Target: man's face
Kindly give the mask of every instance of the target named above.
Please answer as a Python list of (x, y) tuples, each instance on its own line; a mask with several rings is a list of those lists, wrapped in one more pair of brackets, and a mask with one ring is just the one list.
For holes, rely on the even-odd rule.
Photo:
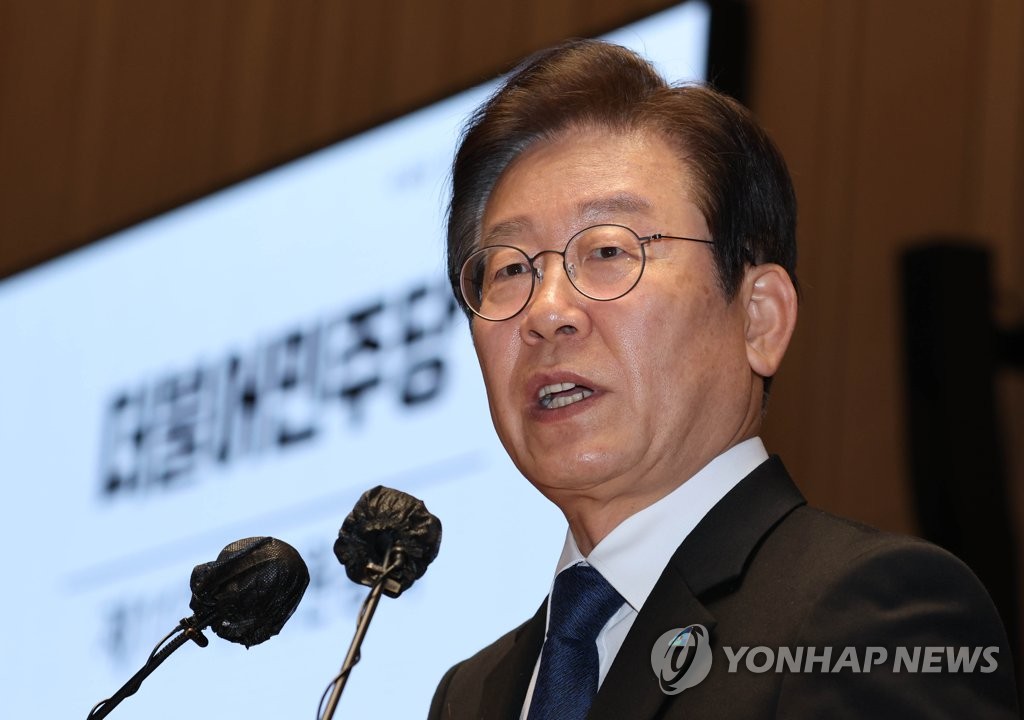
[[(759, 413), (759, 400), (745, 352), (745, 315), (742, 301), (727, 302), (717, 283), (711, 245), (679, 240), (659, 240), (647, 245), (647, 263), (637, 287), (620, 299), (604, 302), (586, 298), (569, 283), (559, 255), (548, 252), (534, 261), (544, 270), (528, 306), (512, 319), (496, 322), (473, 318), (473, 338), (486, 385), (492, 419), (503, 444), (522, 474), (565, 511), (576, 502), (624, 503), (638, 510), (663, 496), (722, 451), (751, 434)], [(621, 223), (642, 236), (660, 233), (711, 240), (704, 217), (692, 201), (690, 175), (663, 139), (647, 132), (622, 134), (601, 130), (574, 130), (530, 147), (503, 173), (488, 202), (482, 224), (482, 245), (503, 244), (518, 246), (531, 257), (543, 250), (562, 250), (571, 235), (599, 223)], [(543, 404), (540, 396), (560, 388), (565, 400)]]

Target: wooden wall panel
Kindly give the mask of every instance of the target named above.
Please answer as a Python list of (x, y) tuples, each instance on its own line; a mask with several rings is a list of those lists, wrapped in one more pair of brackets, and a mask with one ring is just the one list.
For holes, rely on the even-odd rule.
[[(897, 272), (900, 252), (926, 235), (941, 234), (973, 237), (991, 248), (995, 258), (996, 312), (1004, 326), (1024, 321), (1024, 78), (1024, 6), (1011, 2), (844, 0), (819, 4), (798, 0), (764, 0), (755, 4), (758, 15), (754, 107), (779, 141), (791, 165), (801, 203), (800, 272), (805, 288), (797, 334), (777, 384), (765, 432), (771, 447), (781, 453), (814, 503), (894, 531), (916, 530), (909, 491), (901, 307)], [(1007, 370), (998, 385), (1009, 465), (1010, 501), (1015, 519), (1018, 576), (1024, 589), (1024, 376)]]
[(69, 160), (76, 148), (74, 120), (78, 113), (79, 80), (76, 62), (85, 39), (82, 30), (83, 13), (71, 2), (64, 7), (46, 3), (24, 3), (0, 2), (0, 276), (49, 254), (48, 248), (66, 239), (69, 233), (64, 201), (74, 189), (74, 182), (68, 171)]
[[(974, 135), (976, 158), (971, 179), (973, 189), (972, 208), (976, 231), (993, 242), (996, 260), (995, 269), (997, 294), (995, 305), (997, 319), (1006, 327), (1024, 327), (1024, 129), (1024, 4), (1010, 0), (993, 3), (984, 19), (987, 38), (980, 101), (980, 131)], [(1018, 598), (1024, 598), (1024, 372), (1003, 371), (997, 385), (1004, 424), (1004, 440), (1008, 453), (1011, 510), (1017, 534)], [(1019, 643), (1024, 648), (1024, 620), (1022, 616)], [(1024, 686), (1024, 669), (1018, 658), (1018, 675)]]
[(970, 77), (977, 58), (971, 47), (976, 34), (969, 2), (947, 3), (943, 13), (928, 12), (933, 3), (917, 0), (900, 3), (873, 1), (860, 5), (865, 29), (861, 64), (862, 102), (858, 131), (852, 138), (858, 163), (848, 183), (855, 189), (847, 238), (852, 248), (848, 272), (846, 344), (849, 349), (838, 379), (843, 391), (841, 465), (856, 471), (844, 473), (840, 503), (870, 511), (869, 521), (890, 526), (896, 519), (911, 524), (907, 508), (907, 436), (903, 373), (902, 310), (899, 277), (900, 252), (934, 233), (964, 234), (969, 231), (966, 185), (967, 139), (975, 93)]
[(483, 3), (468, 0), (428, 3), (412, 0), (364, 3), (323, 0), (136, 1), (130, 0), (0, 0), (0, 149), (5, 187), (0, 195), (0, 277), (62, 251), (490, 77), (533, 50), (568, 36), (587, 35), (670, 4), (672, 0), (600, 0), (532, 0)]
[[(900, 251), (917, 239), (932, 233), (978, 235), (1011, 262), (1000, 264), (999, 288), (1012, 292), (1024, 277), (1014, 260), (1021, 246), (1019, 145), (1024, 137), (1024, 120), (1018, 99), (1019, 48), (1024, 34), (1018, 10), (1010, 11), (1001, 3), (905, 1), (807, 3), (800, 0), (766, 0), (755, 5), (759, 18), (754, 107), (782, 145), (794, 175), (801, 203), (800, 270), (805, 289), (797, 336), (779, 380), (768, 423), (768, 437), (799, 470), (811, 498), (828, 507), (890, 529), (913, 530), (908, 493), (900, 310), (896, 270)], [(1013, 81), (992, 77), (995, 68)], [(1000, 188), (990, 196), (985, 182)]]

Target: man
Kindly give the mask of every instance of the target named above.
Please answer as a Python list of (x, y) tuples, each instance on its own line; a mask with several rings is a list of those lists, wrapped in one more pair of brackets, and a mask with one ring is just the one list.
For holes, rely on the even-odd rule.
[[(468, 315), (497, 434), (523, 476), (563, 511), (569, 528), (550, 597), (532, 619), (445, 674), (432, 703), (430, 718), (624, 718), (1017, 717), (1013, 672), (1004, 630), (983, 588), (964, 565), (931, 544), (878, 532), (808, 508), (777, 457), (769, 458), (758, 436), (770, 381), (782, 360), (797, 319), (795, 201), (785, 164), (746, 109), (705, 87), (668, 87), (646, 62), (627, 50), (595, 41), (574, 41), (528, 59), (472, 118), (454, 163), (448, 235), (449, 278)], [(973, 671), (951, 671), (946, 646), (974, 657)], [(909, 666), (916, 648), (939, 673)]]

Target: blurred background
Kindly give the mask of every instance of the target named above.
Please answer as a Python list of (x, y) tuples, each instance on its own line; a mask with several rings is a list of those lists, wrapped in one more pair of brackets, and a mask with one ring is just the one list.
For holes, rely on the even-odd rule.
[[(1009, 0), (751, 0), (730, 5), (745, 18), (731, 42), (744, 71), (731, 91), (741, 94), (782, 148), (793, 175), (800, 204), (801, 317), (793, 345), (773, 390), (765, 435), (769, 450), (780, 454), (812, 504), (888, 530), (927, 535), (964, 557), (987, 582), (1019, 644), (1024, 520), (1024, 385), (1020, 344), (1024, 300), (1024, 3)], [(567, 37), (590, 36), (674, 4), (663, 0), (384, 0), (380, 2), (155, 0), (0, 0), (0, 278), (5, 278), (145, 219), (493, 77), (530, 52)]]

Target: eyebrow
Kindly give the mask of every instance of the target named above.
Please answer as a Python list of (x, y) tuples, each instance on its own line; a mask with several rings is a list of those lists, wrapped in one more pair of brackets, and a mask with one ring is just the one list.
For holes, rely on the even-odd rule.
[[(577, 202), (575, 206), (575, 215), (587, 222), (612, 220), (623, 214), (636, 215), (650, 210), (652, 204), (644, 198), (628, 192), (620, 192), (612, 195)], [(509, 238), (515, 237), (532, 228), (533, 224), (527, 216), (518, 216), (495, 224), (481, 239), (482, 246)]]
[(644, 198), (628, 192), (622, 192), (612, 195), (579, 202), (576, 207), (578, 215), (588, 220), (597, 220), (624, 214), (634, 215), (651, 210), (651, 203)]
[(495, 224), (481, 239), (480, 245), (483, 247), (493, 243), (504, 239), (511, 238), (521, 235), (523, 231), (532, 227), (532, 223), (524, 216), (520, 216)]

